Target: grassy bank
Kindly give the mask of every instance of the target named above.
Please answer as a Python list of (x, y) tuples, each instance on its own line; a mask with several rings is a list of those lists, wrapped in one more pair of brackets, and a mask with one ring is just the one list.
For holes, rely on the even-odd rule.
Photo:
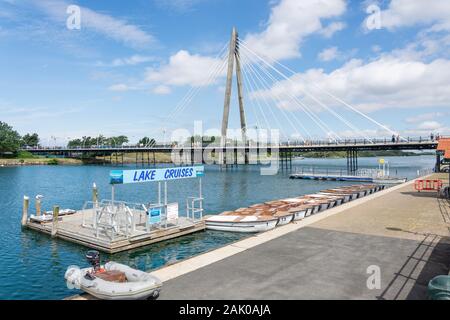
[(12, 158), (8, 159), (0, 159), (0, 166), (16, 166), (39, 165), (79, 165), (84, 163), (78, 159), (60, 158), (56, 159), (40, 158), (31, 158), (25, 159)]
[[(123, 153), (123, 162), (129, 164), (133, 164), (137, 162), (146, 164), (147, 163), (153, 164), (154, 162), (159, 163), (172, 163), (171, 154), (163, 153), (156, 153), (153, 157), (153, 153), (145, 154), (137, 153), (139, 154), (133, 153)], [(113, 153), (112, 157), (108, 156), (97, 156), (95, 159), (101, 162), (107, 163), (111, 163), (122, 162), (122, 155), (118, 153), (117, 158)]]

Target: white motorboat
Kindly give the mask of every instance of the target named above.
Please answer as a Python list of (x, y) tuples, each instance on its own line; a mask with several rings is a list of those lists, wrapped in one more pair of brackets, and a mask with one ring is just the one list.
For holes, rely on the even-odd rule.
[(78, 266), (69, 266), (64, 276), (67, 282), (68, 287), (80, 289), (99, 299), (108, 300), (130, 300), (155, 299), (158, 297), (163, 283), (157, 278), (147, 273), (116, 262), (107, 262), (104, 266), (100, 266), (100, 260), (98, 251), (89, 251), (86, 256), (91, 263), (92, 267), (80, 269)]
[[(53, 220), (53, 211), (46, 211), (46, 212), (38, 216), (34, 215), (30, 215), (30, 221), (40, 223), (45, 223), (52, 222)], [(76, 211), (71, 209), (63, 209), (62, 211), (61, 209), (58, 216), (60, 217), (73, 214), (77, 212)]]
[(244, 215), (240, 215), (236, 214), (224, 214), (212, 216), (205, 220), (206, 228), (210, 230), (223, 231), (240, 232), (249, 233), (262, 232), (270, 230), (276, 227), (279, 220), (279, 217), (249, 215), (245, 216)]
[[(70, 215), (76, 213), (76, 210), (70, 209), (64, 209), (60, 210), (58, 215), (61, 216)], [(53, 211), (46, 211), (45, 213), (48, 215), (53, 215)]]

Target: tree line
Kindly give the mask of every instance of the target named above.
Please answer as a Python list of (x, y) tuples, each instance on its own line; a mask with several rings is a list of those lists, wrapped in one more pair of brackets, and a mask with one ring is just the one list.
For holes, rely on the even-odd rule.
[[(129, 143), (129, 138), (123, 135), (110, 137), (106, 137), (102, 135), (96, 137), (84, 136), (84, 137), (71, 140), (68, 143), (68, 148), (78, 148), (76, 147), (84, 148), (99, 147), (103, 146), (120, 147), (125, 144)], [(139, 140), (139, 145), (146, 146), (150, 147), (155, 145), (156, 143), (155, 139), (147, 137), (145, 137)]]
[(29, 147), (35, 147), (39, 145), (39, 137), (37, 133), (29, 133), (22, 136), (11, 126), (4, 122), (0, 121), (0, 154), (10, 153), (15, 154), (19, 151), (20, 148)]

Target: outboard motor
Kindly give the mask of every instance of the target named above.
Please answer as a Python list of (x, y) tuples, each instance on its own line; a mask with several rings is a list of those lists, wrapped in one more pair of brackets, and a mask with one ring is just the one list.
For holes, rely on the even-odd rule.
[(100, 254), (98, 251), (94, 250), (91, 250), (86, 253), (86, 258), (93, 268), (94, 272), (95, 273), (99, 271), (100, 269)]

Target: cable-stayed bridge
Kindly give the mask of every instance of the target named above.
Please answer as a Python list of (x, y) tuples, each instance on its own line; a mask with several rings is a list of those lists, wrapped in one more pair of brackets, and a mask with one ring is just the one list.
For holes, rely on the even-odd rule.
[[(398, 132), (381, 123), (324, 88), (312, 82), (306, 83), (300, 79), (295, 71), (283, 64), (270, 58), (250, 47), (249, 43), (239, 38), (237, 31), (233, 28), (231, 39), (222, 49), (215, 59), (205, 80), (191, 88), (164, 120), (163, 127), (173, 122), (175, 116), (187, 111), (201, 90), (216, 83), (226, 74), (226, 80), (220, 141), (213, 146), (205, 145), (201, 141), (196, 143), (186, 142), (175, 145), (112, 147), (99, 146), (86, 148), (82, 146), (75, 148), (46, 148), (28, 149), (29, 152), (40, 154), (58, 154), (68, 156), (83, 154), (115, 156), (126, 153), (148, 153), (147, 159), (150, 159), (150, 153), (162, 153), (183, 152), (188, 155), (186, 162), (204, 162), (204, 153), (214, 153), (216, 162), (223, 165), (235, 163), (239, 153), (243, 154), (245, 164), (249, 163), (248, 156), (252, 153), (258, 154), (263, 149), (268, 151), (277, 150), (280, 160), (286, 164), (291, 161), (294, 153), (317, 151), (325, 152), (334, 151), (347, 151), (347, 165), (350, 172), (358, 169), (358, 151), (393, 150), (435, 150), (438, 144), (434, 139), (404, 137)], [(229, 122), (234, 74), (236, 76), (237, 98), (240, 122), (239, 137), (229, 135)], [(276, 129), (278, 140), (261, 143), (258, 139), (259, 135), (250, 137), (249, 132), (253, 130), (271, 132)], [(188, 110), (197, 114), (202, 110)], [(375, 133), (383, 138), (374, 138)], [(202, 153), (200, 158), (193, 155)]]

